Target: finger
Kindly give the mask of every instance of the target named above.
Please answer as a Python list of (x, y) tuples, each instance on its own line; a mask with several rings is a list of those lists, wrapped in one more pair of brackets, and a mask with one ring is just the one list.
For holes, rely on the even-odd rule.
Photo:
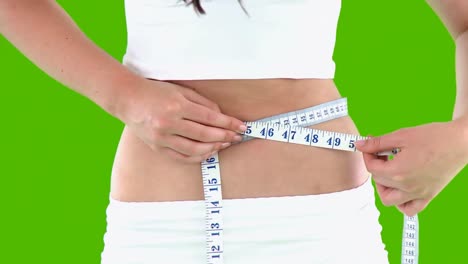
[(235, 118), (213, 111), (206, 107), (196, 104), (190, 101), (187, 110), (184, 114), (184, 118), (190, 120), (207, 125), (227, 129), (232, 131), (243, 132), (240, 126), (242, 126), (245, 124), (243, 122)]
[(168, 136), (162, 145), (164, 147), (168, 147), (182, 154), (189, 156), (201, 156), (206, 155), (212, 152), (220, 149), (222, 142), (208, 143), (200, 142), (196, 141), (177, 135)]
[(185, 97), (186, 98), (192, 102), (205, 106), (212, 110), (216, 112), (220, 112), (220, 109), (218, 105), (210, 100), (191, 89), (190, 88), (186, 88), (184, 89), (180, 89), (180, 91)]
[(362, 152), (371, 153), (376, 153), (381, 151), (390, 150), (395, 147), (401, 147), (403, 139), (401, 135), (397, 131), (392, 133), (381, 136), (375, 137), (371, 137), (365, 140), (360, 140), (356, 141), (356, 149)]
[(421, 199), (417, 199), (419, 200), (414, 200), (407, 202), (403, 204), (398, 205), (397, 208), (403, 213), (408, 216), (413, 216), (420, 212), (426, 208), (429, 202), (429, 200)]
[(386, 186), (377, 182), (375, 182), (375, 184), (377, 191), (379, 195), (379, 197), (380, 197), (382, 193), (386, 191), (389, 187)]
[(385, 186), (376, 182), (377, 191), (382, 202), (385, 206), (390, 206), (402, 204), (410, 201), (414, 199), (414, 197), (410, 194), (395, 188)]
[(392, 160), (388, 160), (388, 156), (378, 156), (374, 154), (363, 152), (363, 159), (366, 167), (368, 171), (378, 177), (385, 176), (389, 176), (393, 172), (394, 168)]
[(206, 126), (189, 120), (182, 120), (168, 133), (173, 133), (184, 137), (202, 142), (234, 142), (239, 141), (235, 139), (236, 136), (242, 138), (238, 133), (228, 130), (215, 127)]
[(202, 162), (210, 156), (211, 156), (211, 153), (207, 155), (201, 156), (191, 156), (185, 155), (174, 150), (168, 147), (165, 147), (161, 148), (162, 151), (163, 152), (168, 156), (180, 162), (189, 163), (200, 163)]

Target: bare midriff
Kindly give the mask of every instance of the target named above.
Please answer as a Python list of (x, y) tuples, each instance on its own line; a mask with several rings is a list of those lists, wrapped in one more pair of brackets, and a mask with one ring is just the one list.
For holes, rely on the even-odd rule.
[[(223, 198), (227, 199), (319, 194), (335, 192), (354, 188), (364, 183), (369, 175), (365, 167), (361, 153), (326, 149), (260, 139), (255, 139), (238, 144), (235, 144), (219, 152)], [(152, 150), (134, 134), (125, 127), (118, 147), (112, 172), (111, 198), (122, 201), (169, 201), (204, 200), (201, 167), (199, 163), (185, 163), (177, 161), (157, 150)], [(252, 121), (266, 117), (309, 107), (337, 99), (342, 98), (332, 79), (257, 79), (253, 80), (188, 80), (168, 81), (194, 90), (203, 96), (217, 103), (223, 113), (244, 121)], [(345, 133), (360, 134), (350, 115), (308, 127)]]

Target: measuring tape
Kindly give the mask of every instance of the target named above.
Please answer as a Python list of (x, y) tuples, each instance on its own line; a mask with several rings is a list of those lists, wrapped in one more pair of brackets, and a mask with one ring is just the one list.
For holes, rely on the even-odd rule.
[[(324, 148), (356, 152), (355, 141), (367, 138), (362, 136), (315, 129), (306, 127), (347, 115), (347, 101), (345, 97), (337, 100), (311, 107), (257, 120), (252, 122), (244, 122), (248, 129), (243, 134), (243, 142), (255, 138), (291, 143)], [(224, 251), (223, 240), (224, 225), (222, 215), (223, 210), (219, 156), (215, 154), (201, 163), (205, 199), (206, 219), (206, 255), (208, 264), (222, 264)], [(417, 216), (409, 217), (405, 215), (404, 220), (401, 264), (418, 264), (418, 249), (419, 225)]]

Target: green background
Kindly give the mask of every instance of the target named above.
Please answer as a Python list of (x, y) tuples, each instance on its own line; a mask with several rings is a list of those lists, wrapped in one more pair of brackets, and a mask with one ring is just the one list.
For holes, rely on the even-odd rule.
[[(103, 246), (103, 235), (105, 231), (105, 213), (109, 192), (109, 180), (113, 159), (123, 124), (103, 111), (93, 103), (50, 78), (18, 52), (6, 39), (0, 37), (1, 71), (1, 141), (2, 151), (0, 173), (2, 210), (0, 263), (98, 263)], [(423, 0), (363, 1), (364, 0), (343, 1), (334, 59), (337, 63), (336, 82), (343, 96), (348, 97), (349, 111), (363, 135), (381, 135), (400, 128), (434, 122), (451, 120), (455, 94), (454, 43), (437, 17)], [(420, 215), (421, 225), (420, 262), (424, 264), (455, 262), (465, 259), (468, 216), (461, 214), (465, 206), (463, 195), (468, 188), (468, 170), (464, 169)], [(126, 48), (126, 33), (123, 1), (62, 1), (61, 4), (71, 15), (86, 34), (101, 47), (120, 61)], [(379, 202), (384, 241), (387, 246), (392, 264), (400, 261), (402, 215), (394, 208), (383, 207)]]

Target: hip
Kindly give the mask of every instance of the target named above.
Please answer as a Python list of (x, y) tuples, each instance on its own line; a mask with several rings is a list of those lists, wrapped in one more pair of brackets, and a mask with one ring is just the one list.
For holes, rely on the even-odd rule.
[[(225, 263), (286, 263), (292, 261), (296, 263), (359, 263), (388, 264), (387, 253), (381, 238), (381, 226), (378, 221), (379, 213), (375, 206), (374, 191), (369, 174), (365, 174), (366, 180), (362, 185), (349, 190), (327, 194), (315, 195), (236, 199), (223, 199), (224, 225), (224, 255)], [(203, 201), (141, 202), (135, 203), (118, 201), (111, 198), (107, 211), (107, 231), (104, 237), (105, 246), (102, 255), (102, 264), (159, 263), (206, 263), (205, 246), (205, 209)]]

